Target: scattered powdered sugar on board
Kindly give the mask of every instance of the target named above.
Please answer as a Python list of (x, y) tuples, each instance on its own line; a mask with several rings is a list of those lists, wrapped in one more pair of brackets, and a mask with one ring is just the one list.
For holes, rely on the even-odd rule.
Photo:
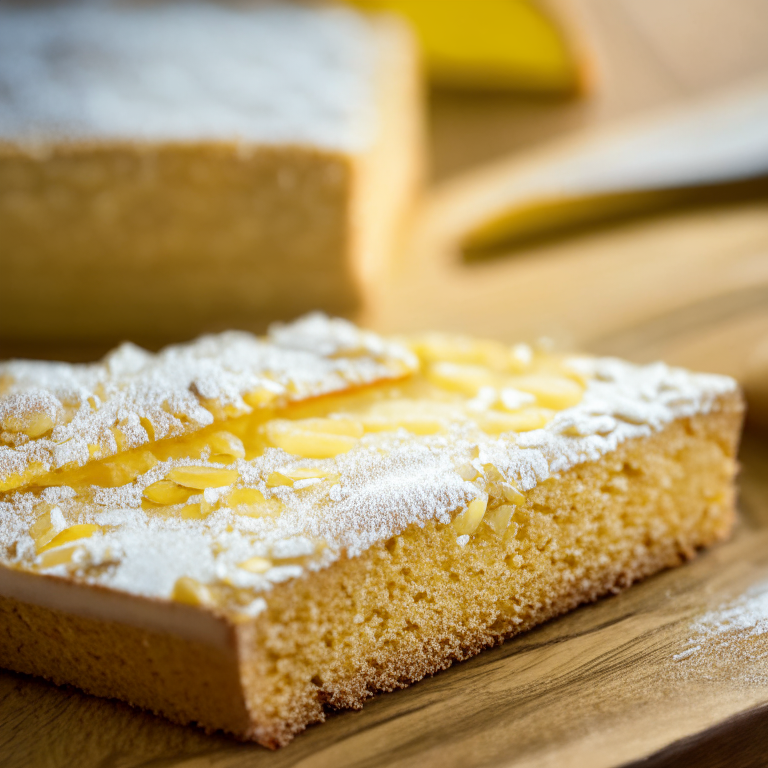
[(706, 679), (717, 679), (725, 674), (729, 680), (746, 684), (768, 684), (768, 667), (764, 664), (768, 656), (768, 582), (763, 582), (755, 585), (742, 594), (697, 617), (690, 625), (690, 634), (684, 647), (672, 656), (676, 675), (700, 677)]
[(694, 636), (713, 637), (734, 632), (745, 634), (751, 636), (756, 636), (768, 633), (768, 583), (757, 586), (735, 601), (721, 605), (717, 610), (709, 612), (700, 618), (693, 626)]

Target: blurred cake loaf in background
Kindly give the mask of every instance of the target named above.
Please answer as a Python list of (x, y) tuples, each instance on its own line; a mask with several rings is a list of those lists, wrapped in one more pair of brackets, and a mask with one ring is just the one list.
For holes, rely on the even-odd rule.
[(421, 101), (417, 50), (406, 25), (392, 16), (368, 16), (348, 7), (273, 3), (88, 3), (0, 4), (0, 225), (3, 295), (0, 334), (3, 355), (92, 357), (125, 337), (150, 346), (222, 328), (260, 329), (268, 319), (289, 317), (316, 306), (341, 314), (353, 314), (360, 302), (363, 283), (376, 280), (376, 271), (394, 245), (421, 178)]

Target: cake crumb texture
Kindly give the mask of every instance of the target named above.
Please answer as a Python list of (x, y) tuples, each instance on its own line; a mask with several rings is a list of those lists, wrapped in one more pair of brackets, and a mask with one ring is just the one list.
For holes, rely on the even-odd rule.
[[(551, 478), (530, 493), (501, 538), (486, 524), (467, 546), (458, 545), (453, 527), (432, 523), (408, 531), (308, 580), (278, 587), (257, 627), (257, 639), (244, 665), (246, 686), (250, 685), (249, 702), (259, 724), (249, 736), (272, 746), (283, 745), (308, 722), (323, 721), (325, 708), (359, 708), (372, 693), (398, 689), (587, 602), (616, 593), (640, 579), (693, 558), (697, 550), (727, 537), (734, 522), (736, 449), (742, 414), (727, 407), (720, 413), (679, 420), (651, 438), (628, 441), (603, 461), (583, 464)], [(304, 706), (296, 708), (298, 691)]]

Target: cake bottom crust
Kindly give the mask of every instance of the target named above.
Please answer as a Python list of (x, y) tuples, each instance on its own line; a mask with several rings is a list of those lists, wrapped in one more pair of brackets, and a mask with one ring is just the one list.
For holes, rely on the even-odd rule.
[(209, 730), (221, 729), (272, 748), (284, 745), (309, 724), (322, 721), (328, 708), (360, 708), (373, 693), (402, 688), (588, 601), (622, 590), (640, 579), (694, 557), (696, 551), (728, 536), (734, 522), (736, 451), (742, 416), (740, 397), (722, 397), (717, 411), (676, 421), (652, 436), (628, 441), (602, 459), (572, 467), (529, 491), (502, 536), (483, 522), (469, 542), (462, 547), (453, 526), (433, 523), (411, 528), (355, 558), (343, 559), (324, 570), (277, 586), (268, 596), (268, 609), (253, 621), (231, 625), (232, 648), (205, 647), (177, 636), (84, 617), (0, 596), (0, 623), (9, 630), (0, 634), (0, 665), (145, 707), (180, 723), (195, 723)]

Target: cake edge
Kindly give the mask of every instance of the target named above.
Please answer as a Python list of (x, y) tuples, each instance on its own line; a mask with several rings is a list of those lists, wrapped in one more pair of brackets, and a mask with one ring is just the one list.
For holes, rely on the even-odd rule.
[[(88, 585), (80, 585), (55, 577), (27, 574), (0, 566), (0, 611), (6, 613), (9, 631), (2, 666), (19, 672), (40, 676), (59, 684), (75, 684), (87, 692), (111, 698), (119, 698), (183, 724), (194, 723), (208, 731), (225, 730), (242, 740), (255, 741), (273, 749), (284, 745), (311, 723), (324, 721), (326, 708), (359, 708), (374, 692), (404, 687), (572, 609), (581, 604), (624, 589), (636, 581), (692, 558), (698, 550), (727, 537), (735, 518), (735, 491), (731, 477), (721, 514), (719, 535), (682, 542), (679, 547), (660, 551), (633, 570), (606, 573), (603, 581), (586, 592), (576, 590), (562, 598), (561, 605), (519, 627), (489, 633), (486, 626), (446, 653), (414, 667), (413, 659), (403, 657), (398, 668), (384, 669), (376, 680), (361, 674), (326, 690), (316, 690), (310, 706), (294, 703), (293, 719), (265, 718), (258, 701), (264, 661), (254, 649), (269, 617), (264, 613), (250, 621), (237, 620), (203, 608), (180, 605)], [(109, 653), (121, 652), (145, 664), (144, 676), (122, 678), (120, 691), (109, 678), (110, 669), (84, 671), (77, 666), (92, 661), (93, 649), (81, 659), (61, 659), (61, 640), (89, 631), (95, 643), (104, 638), (110, 639)], [(616, 450), (663, 435), (675, 425), (695, 419), (710, 421), (724, 415), (731, 422), (727, 434), (720, 435), (735, 456), (743, 413), (743, 402), (739, 390), (718, 397), (714, 409), (675, 420), (650, 437), (631, 438)], [(31, 639), (38, 658), (20, 663), (14, 652)], [(276, 587), (275, 593), (290, 594), (298, 579)], [(560, 476), (590, 465), (599, 465), (599, 461), (583, 463), (564, 471)], [(330, 565), (327, 572), (350, 560), (361, 561), (371, 550), (362, 555)], [(61, 611), (61, 599), (68, 601), (69, 612)], [(50, 585), (48, 595), (34, 587)], [(58, 668), (63, 661), (71, 665), (69, 671)], [(196, 675), (189, 678), (188, 669), (195, 669)], [(68, 655), (73, 648), (63, 646)], [(127, 666), (135, 669), (136, 661)]]

